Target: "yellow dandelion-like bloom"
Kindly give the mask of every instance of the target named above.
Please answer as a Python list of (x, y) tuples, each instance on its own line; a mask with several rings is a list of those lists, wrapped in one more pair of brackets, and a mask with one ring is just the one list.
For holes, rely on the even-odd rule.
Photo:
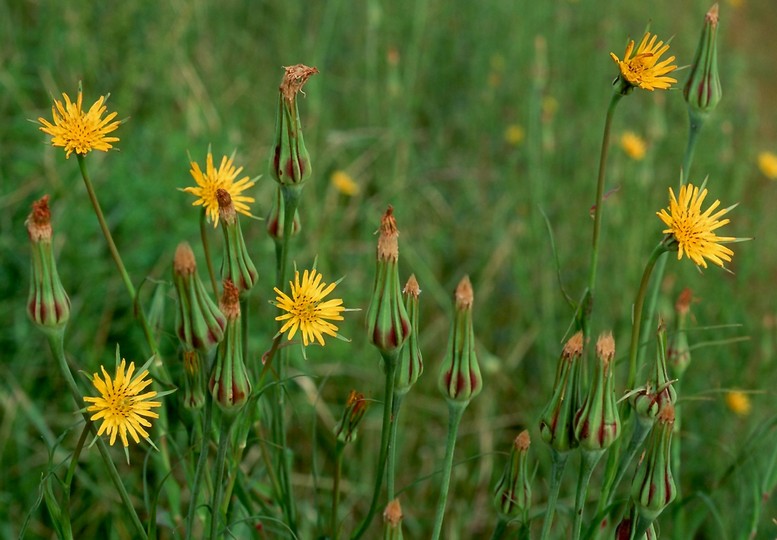
[(663, 209), (656, 214), (669, 227), (662, 232), (672, 236), (678, 250), (678, 260), (685, 254), (699, 266), (707, 268), (706, 258), (723, 268), (725, 260), (730, 262), (733, 251), (722, 244), (728, 242), (737, 241), (735, 237), (720, 237), (714, 232), (719, 228), (729, 223), (729, 219), (719, 219), (734, 207), (722, 209), (713, 214), (716, 208), (721, 204), (717, 199), (706, 211), (702, 212), (701, 207), (704, 200), (707, 195), (707, 189), (700, 189), (689, 183), (680, 188), (679, 198), (676, 198), (673, 189), (669, 187), (670, 201), (669, 209)]
[(305, 347), (315, 340), (321, 345), (325, 345), (323, 337), (324, 333), (333, 337), (338, 337), (337, 326), (328, 321), (344, 320), (341, 314), (345, 310), (342, 299), (323, 300), (335, 289), (337, 283), (326, 284), (322, 282), (322, 275), (314, 269), (304, 271), (301, 281), (299, 271), (295, 272), (294, 282), (290, 282), (291, 290), (291, 297), (277, 288), (273, 289), (277, 295), (275, 305), (286, 313), (276, 317), (276, 321), (285, 321), (278, 333), (282, 334), (288, 331), (288, 339), (292, 340), (298, 329), (302, 335), (303, 343)]
[(751, 410), (751, 402), (748, 396), (744, 392), (736, 390), (726, 392), (725, 400), (728, 407), (731, 411), (740, 416), (747, 416)]
[(246, 176), (235, 182), (237, 177), (242, 171), (244, 167), (235, 167), (233, 163), (233, 157), (223, 156), (218, 170), (214, 167), (212, 153), (208, 151), (204, 173), (197, 162), (192, 161), (190, 173), (199, 187), (186, 187), (181, 190), (190, 193), (198, 197), (191, 205), (196, 206), (204, 206), (209, 220), (214, 223), (214, 227), (218, 226), (219, 216), (219, 207), (216, 193), (219, 188), (227, 191), (230, 195), (236, 211), (252, 217), (248, 203), (253, 203), (256, 199), (240, 194), (245, 190), (255, 185), (255, 181)]
[(520, 125), (512, 124), (507, 126), (504, 132), (504, 138), (507, 143), (513, 146), (517, 146), (524, 140), (525, 136), (525, 131)]
[(657, 36), (648, 32), (644, 36), (633, 57), (635, 41), (630, 40), (627, 46), (622, 61), (614, 53), (610, 53), (613, 60), (619, 65), (621, 76), (629, 85), (652, 91), (656, 89), (668, 89), (677, 80), (665, 75), (675, 70), (677, 66), (672, 64), (676, 57), (672, 56), (659, 63), (661, 56), (669, 49), (669, 45), (657, 40)]
[(331, 177), (331, 183), (339, 192), (347, 196), (356, 196), (360, 191), (360, 187), (352, 177), (347, 173), (341, 170), (336, 170)]
[(758, 165), (761, 172), (768, 178), (772, 180), (777, 180), (777, 155), (771, 152), (764, 151), (759, 153), (758, 158)]
[(620, 145), (624, 152), (632, 159), (638, 161), (642, 160), (646, 154), (647, 146), (645, 141), (637, 134), (631, 131), (627, 131), (620, 137)]
[(101, 96), (85, 113), (82, 109), (83, 96), (79, 89), (76, 103), (72, 102), (67, 94), (63, 93), (64, 103), (56, 99), (52, 108), (53, 124), (40, 116), (37, 121), (43, 125), (39, 129), (52, 137), (51, 142), (53, 146), (65, 148), (67, 159), (74, 151), (80, 155), (84, 155), (93, 150), (107, 151), (113, 147), (111, 143), (117, 142), (120, 138), (105, 136), (117, 129), (120, 124), (119, 120), (114, 120), (118, 113), (113, 112), (102, 118), (107, 109), (104, 104), (107, 96)]
[(149, 400), (157, 396), (157, 391), (141, 392), (152, 383), (152, 379), (145, 379), (149, 372), (145, 370), (133, 377), (135, 367), (134, 362), (130, 362), (129, 369), (125, 372), (126, 361), (123, 358), (112, 380), (102, 365), (103, 379), (95, 372), (91, 381), (101, 396), (95, 397), (84, 397), (85, 402), (94, 403), (85, 410), (95, 413), (90, 417), (92, 421), (104, 419), (96, 435), (100, 436), (106, 432), (110, 435), (110, 445), (114, 444), (117, 434), (120, 435), (124, 448), (128, 446), (128, 432), (137, 444), (140, 436), (148, 440), (149, 434), (144, 428), (152, 427), (147, 418), (158, 418), (158, 414), (150, 410), (161, 406), (161, 402)]

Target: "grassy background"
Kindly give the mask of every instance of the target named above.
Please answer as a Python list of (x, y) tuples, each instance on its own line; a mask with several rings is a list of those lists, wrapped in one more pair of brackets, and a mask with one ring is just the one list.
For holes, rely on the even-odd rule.
[[(415, 271), (422, 287), (422, 343), (427, 372), (405, 402), (400, 480), (409, 538), (423, 538), (432, 520), (438, 482), (427, 479), (442, 458), (447, 412), (436, 390), (436, 376), (447, 335), (451, 291), (464, 272), (471, 275), (476, 293), (475, 324), (486, 389), (464, 416), (456, 460), (474, 459), (455, 470), (446, 538), (474, 538), (489, 533), (495, 518), (489, 492), (504, 463), (503, 452), (521, 427), (530, 427), (539, 468), (534, 484), (536, 506), (545, 500), (548, 459), (537, 429), (537, 417), (549, 395), (556, 358), (571, 315), (558, 289), (544, 212), (552, 226), (566, 288), (577, 298), (587, 278), (593, 193), (603, 118), (615, 69), (607, 53), (621, 54), (627, 37), (638, 37), (650, 19), (654, 31), (668, 38), (681, 66), (691, 62), (707, 1), (633, 3), (593, 0), (526, 3), (447, 1), (216, 2), (172, 0), (107, 3), (0, 1), (0, 405), (0, 537), (17, 536), (24, 515), (34, 506), (51, 444), (73, 423), (72, 404), (41, 336), (30, 324), (24, 311), (29, 263), (24, 221), (32, 200), (51, 193), (60, 273), (74, 303), (65, 346), (87, 372), (110, 360), (117, 342), (126, 357), (140, 361), (147, 353), (121, 282), (110, 262), (73, 159), (65, 160), (30, 120), (49, 115), (50, 100), (83, 84), (87, 103), (110, 91), (109, 107), (124, 118), (117, 152), (89, 156), (90, 170), (128, 269), (138, 284), (145, 276), (160, 284), (167, 320), (162, 346), (175, 364), (169, 264), (178, 241), (198, 242), (198, 215), (178, 188), (190, 185), (187, 155), (202, 163), (209, 144), (217, 156), (237, 151), (236, 161), (251, 176), (264, 174), (254, 191), (256, 216), (266, 214), (274, 185), (266, 173), (282, 66), (303, 62), (322, 71), (308, 83), (301, 105), (304, 131), (315, 170), (302, 202), (303, 233), (292, 254), (301, 267), (314, 260), (329, 279), (346, 276), (338, 290), (348, 307), (367, 308), (372, 280), (375, 231), (386, 205), (394, 205), (401, 232), (401, 279)], [(719, 56), (725, 98), (701, 136), (691, 181), (710, 175), (711, 197), (740, 204), (726, 233), (757, 238), (737, 247), (731, 275), (712, 268), (700, 274), (690, 262), (669, 262), (662, 307), (668, 318), (674, 297), (688, 285), (701, 301), (693, 307), (696, 343), (749, 335), (749, 341), (698, 349), (684, 383), (683, 490), (708, 494), (686, 506), (704, 519), (699, 538), (742, 538), (755, 518), (762, 538), (774, 537), (777, 507), (768, 500), (761, 516), (752, 516), (775, 437), (767, 429), (752, 448), (745, 436), (773, 416), (776, 315), (774, 304), (776, 187), (757, 170), (755, 157), (760, 150), (777, 151), (774, 58), (777, 13), (771, 0), (744, 0), (740, 7), (722, 3)], [(688, 128), (680, 90), (661, 93), (636, 92), (620, 104), (613, 133), (634, 130), (649, 142), (647, 158), (635, 163), (615, 146), (610, 156), (607, 188), (620, 188), (608, 201), (594, 331), (612, 329), (622, 352), (628, 340), (630, 307), (647, 254), (659, 237), (660, 223), (653, 213), (666, 204), (666, 187), (677, 183)], [(380, 400), (382, 384), (376, 353), (365, 343), (361, 314), (350, 314), (340, 331), (354, 342), (311, 349), (291, 401), (298, 490), (304, 517), (316, 523), (310, 471), (316, 465), (325, 484), (332, 471), (324, 450), (313, 451), (312, 424), (332, 422), (351, 387)], [(76, 485), (73, 514), (83, 535), (131, 536), (94, 451), (88, 452)], [(258, 356), (272, 335), (273, 246), (258, 221), (243, 227), (261, 276), (253, 296), (252, 349)], [(364, 499), (374, 464), (381, 419), (376, 405), (351, 452), (344, 506)], [(752, 414), (741, 419), (726, 409), (721, 388), (754, 389)], [(338, 194), (328, 181), (333, 170), (345, 170), (360, 184), (360, 194), (351, 198)], [(29, 537), (52, 537), (48, 514), (41, 508), (31, 511)], [(723, 471), (744, 448), (749, 457), (719, 486)], [(518, 146), (506, 142), (503, 132), (515, 124), (527, 134)], [(132, 470), (129, 490), (141, 496), (140, 475)], [(144, 462), (142, 446), (132, 462), (136, 469)], [(733, 324), (741, 327), (712, 331), (703, 327)], [(77, 433), (68, 434), (63, 448), (71, 448)], [(672, 516), (665, 516), (664, 531), (672, 531)]]

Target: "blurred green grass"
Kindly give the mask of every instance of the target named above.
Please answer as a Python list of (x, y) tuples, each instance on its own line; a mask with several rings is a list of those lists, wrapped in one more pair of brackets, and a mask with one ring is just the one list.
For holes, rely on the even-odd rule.
[[(654, 32), (670, 37), (680, 66), (691, 62), (707, 2), (621, 3), (603, 0), (525, 3), (444, 1), (221, 2), (189, 1), (102, 3), (6, 0), (0, 3), (0, 325), (2, 420), (0, 424), (0, 537), (18, 535), (20, 519), (34, 503), (49, 444), (73, 422), (72, 405), (40, 335), (30, 326), (24, 310), (29, 262), (24, 222), (32, 199), (51, 193), (61, 277), (74, 302), (66, 346), (88, 372), (110, 359), (117, 341), (128, 358), (141, 359), (147, 354), (120, 281), (109, 260), (73, 159), (65, 160), (30, 120), (49, 115), (51, 97), (74, 93), (82, 80), (86, 102), (110, 92), (109, 108), (123, 118), (117, 152), (89, 156), (90, 169), (117, 242), (134, 280), (168, 281), (173, 250), (180, 240), (198, 241), (197, 216), (189, 196), (175, 190), (190, 184), (188, 155), (202, 163), (209, 144), (217, 156), (237, 151), (236, 161), (251, 176), (264, 174), (255, 191), (257, 216), (267, 212), (274, 185), (265, 171), (275, 124), (276, 94), (282, 66), (303, 62), (321, 70), (306, 86), (300, 110), (315, 173), (302, 201), (303, 240), (294, 245), (294, 260), (306, 267), (316, 258), (327, 277), (346, 276), (339, 289), (348, 307), (367, 307), (372, 279), (374, 232), (386, 204), (394, 205), (401, 232), (402, 279), (415, 272), (421, 284), (426, 374), (406, 402), (403, 450), (414, 467), (400, 471), (409, 537), (418, 537), (430, 521), (437, 483), (414, 480), (434, 472), (443, 451), (445, 408), (434, 383), (447, 334), (450, 291), (464, 272), (472, 276), (476, 297), (476, 326), (487, 389), (465, 415), (457, 459), (482, 455), (456, 471), (457, 492), (450, 498), (450, 522), (466, 539), (487, 533), (494, 519), (489, 490), (503, 463), (500, 454), (521, 426), (532, 429), (535, 457), (543, 463), (535, 483), (535, 505), (544, 500), (547, 459), (534, 424), (550, 390), (556, 357), (571, 315), (558, 289), (544, 213), (552, 226), (566, 288), (576, 298), (587, 276), (591, 207), (603, 118), (615, 69), (607, 53), (620, 54), (628, 36), (639, 36), (650, 19)], [(754, 156), (761, 150), (777, 151), (774, 57), (777, 10), (770, 0), (745, 0), (741, 8), (722, 3), (719, 53), (725, 98), (702, 134), (690, 179), (699, 181), (708, 174), (711, 195), (727, 204), (740, 201), (727, 232), (756, 239), (736, 246), (732, 276), (712, 267), (701, 274), (690, 264), (669, 262), (661, 308), (668, 316), (675, 294), (688, 285), (701, 300), (693, 309), (696, 326), (742, 324), (738, 328), (697, 332), (703, 341), (747, 335), (751, 340), (697, 350), (685, 383), (683, 491), (707, 491), (741, 447), (745, 434), (773, 414), (775, 346), (776, 186), (758, 172)], [(620, 188), (608, 201), (594, 329), (612, 328), (622, 351), (626, 349), (631, 304), (646, 256), (661, 231), (654, 212), (666, 203), (666, 187), (677, 183), (687, 127), (680, 89), (661, 94), (636, 92), (620, 105), (614, 128), (616, 136), (629, 128), (648, 139), (647, 159), (635, 163), (613, 146), (607, 188)], [(304, 367), (334, 413), (352, 386), (380, 398), (381, 374), (375, 353), (365, 343), (359, 314), (352, 314), (340, 330), (354, 342), (311, 349)], [(251, 301), (258, 329), (251, 337), (254, 352), (264, 350), (272, 329), (273, 249), (261, 222), (243, 226), (262, 276)], [(93, 510), (80, 526), (123, 537), (121, 526), (105, 524), (119, 512), (106, 504), (100, 463), (89, 457), (75, 504)], [(727, 533), (737, 538), (752, 503), (742, 493), (761, 466), (757, 454), (715, 496)], [(351, 478), (371, 474), (380, 419), (371, 414), (354, 454)], [(301, 472), (309, 471), (311, 408), (302, 389), (293, 400)], [(719, 388), (755, 389), (753, 414), (741, 419), (726, 409)], [(333, 170), (346, 170), (360, 183), (361, 194), (350, 199), (336, 193), (328, 181)], [(45, 509), (32, 513), (31, 536), (52, 537)], [(769, 502), (761, 518), (761, 534), (773, 535), (777, 507)], [(527, 136), (518, 146), (505, 142), (504, 131), (509, 125), (521, 125)], [(162, 346), (172, 358), (176, 344), (169, 325)], [(719, 538), (714, 520), (706, 519), (702, 538)], [(357, 501), (366, 487), (354, 486), (344, 503)], [(147, 299), (154, 284), (142, 287)]]

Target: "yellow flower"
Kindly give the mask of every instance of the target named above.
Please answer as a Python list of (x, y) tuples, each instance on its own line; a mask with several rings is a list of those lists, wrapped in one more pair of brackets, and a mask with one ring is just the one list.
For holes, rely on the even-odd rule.
[(360, 191), (360, 187), (349, 174), (341, 170), (337, 170), (332, 173), (331, 180), (332, 185), (341, 193), (347, 196), (356, 196)]
[(513, 146), (517, 146), (524, 140), (525, 136), (524, 129), (520, 126), (515, 124), (511, 124), (505, 129), (504, 136), (505, 141), (509, 144)]
[(63, 92), (64, 104), (56, 99), (52, 108), (53, 124), (40, 116), (37, 121), (43, 125), (39, 129), (45, 133), (52, 136), (51, 142), (53, 146), (62, 147), (66, 150), (66, 159), (74, 152), (81, 155), (85, 155), (92, 150), (108, 151), (119, 138), (105, 136), (118, 128), (120, 120), (112, 121), (118, 113), (113, 112), (102, 118), (107, 109), (104, 103), (107, 96), (101, 96), (90, 108), (85, 114), (82, 108), (82, 93), (79, 89), (76, 103), (71, 102), (69, 96)]
[(620, 145), (624, 152), (632, 159), (638, 161), (642, 160), (646, 153), (647, 146), (644, 140), (637, 134), (631, 131), (627, 131), (620, 137)]
[(728, 407), (731, 411), (740, 416), (745, 416), (749, 414), (751, 409), (751, 403), (749, 397), (744, 392), (736, 390), (726, 392), (725, 400)]
[(304, 271), (301, 282), (299, 271), (295, 272), (294, 282), (290, 282), (291, 290), (291, 298), (276, 287), (274, 290), (277, 295), (275, 305), (286, 313), (277, 317), (276, 321), (285, 321), (278, 334), (288, 331), (288, 339), (291, 340), (299, 328), (305, 347), (316, 340), (320, 345), (324, 345), (323, 333), (336, 338), (338, 328), (327, 320), (343, 320), (341, 313), (346, 310), (341, 299), (322, 300), (336, 288), (337, 282), (328, 285), (322, 282), (322, 275), (314, 269)]
[(758, 166), (762, 173), (768, 178), (772, 180), (777, 180), (777, 155), (767, 151), (761, 151), (758, 156)]
[(205, 209), (209, 219), (214, 223), (214, 227), (218, 226), (219, 216), (219, 207), (216, 193), (218, 189), (223, 189), (229, 192), (236, 211), (248, 216), (252, 216), (248, 203), (253, 203), (256, 199), (239, 194), (256, 184), (247, 176), (235, 182), (235, 178), (243, 171), (242, 167), (236, 168), (233, 164), (233, 157), (223, 156), (218, 170), (214, 167), (212, 153), (208, 150), (205, 172), (201, 170), (199, 164), (192, 161), (190, 173), (199, 187), (191, 187), (183, 188), (182, 191), (190, 193), (199, 198), (192, 203), (195, 207), (202, 205)]
[(158, 414), (152, 411), (152, 408), (162, 406), (160, 401), (148, 401), (158, 395), (156, 391), (141, 393), (153, 381), (145, 378), (148, 374), (147, 369), (133, 377), (135, 366), (132, 361), (125, 375), (125, 362), (123, 358), (117, 369), (115, 378), (111, 379), (104, 367), (101, 366), (103, 379), (95, 372), (91, 381), (101, 396), (95, 397), (84, 397), (85, 402), (94, 403), (85, 410), (96, 413), (91, 416), (92, 421), (104, 419), (97, 433), (98, 437), (107, 431), (110, 436), (110, 445), (114, 444), (118, 433), (125, 448), (128, 446), (127, 432), (137, 444), (140, 436), (148, 441), (149, 434), (144, 428), (151, 427), (151, 423), (144, 417), (158, 418)]
[(705, 258), (722, 267), (725, 261), (731, 261), (733, 251), (721, 244), (728, 242), (737, 241), (735, 237), (719, 237), (714, 231), (730, 222), (729, 219), (719, 219), (734, 207), (725, 208), (713, 214), (714, 210), (719, 206), (720, 201), (716, 200), (706, 211), (702, 212), (701, 206), (707, 194), (707, 189), (701, 189), (690, 184), (685, 184), (680, 189), (679, 199), (675, 197), (673, 190), (669, 187), (670, 201), (669, 209), (663, 209), (656, 214), (669, 227), (662, 231), (671, 236), (678, 249), (678, 261), (685, 254), (699, 266), (707, 267)]
[(622, 79), (630, 86), (634, 86), (651, 91), (655, 89), (668, 89), (677, 80), (665, 75), (675, 70), (678, 66), (670, 64), (675, 60), (674, 55), (659, 63), (658, 62), (661, 56), (669, 49), (669, 45), (659, 40), (656, 44), (657, 36), (648, 32), (644, 36), (634, 56), (631, 56), (635, 44), (633, 40), (629, 41), (622, 61), (614, 53), (610, 53), (612, 58), (619, 66)]

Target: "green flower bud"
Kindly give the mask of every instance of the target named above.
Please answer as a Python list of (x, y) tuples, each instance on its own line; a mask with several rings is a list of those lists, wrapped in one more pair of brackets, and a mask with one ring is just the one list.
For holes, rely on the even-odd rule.
[(334, 433), (338, 441), (344, 444), (348, 444), (356, 439), (358, 426), (362, 420), (368, 408), (369, 404), (364, 395), (352, 389), (348, 397), (342, 418), (334, 428)]
[(299, 64), (294, 66), (284, 67), (285, 73), (279, 89), (279, 105), (276, 126), (276, 137), (270, 164), (271, 175), (280, 185), (302, 185), (311, 175), (311, 168), (310, 157), (304, 143), (296, 97), (311, 75), (318, 73), (318, 69)]
[(688, 80), (683, 90), (683, 94), (691, 115), (701, 114), (705, 115), (713, 111), (722, 97), (722, 90), (718, 71), (717, 52), (718, 6), (716, 2), (710, 9), (705, 16), (704, 26), (691, 68)]
[(540, 429), (542, 439), (558, 452), (562, 453), (577, 447), (578, 442), (574, 434), (573, 422), (577, 407), (575, 396), (577, 391), (579, 370), (576, 365), (582, 357), (584, 345), (582, 332), (577, 332), (566, 343), (559, 359), (552, 395), (550, 400), (541, 414)]
[(406, 308), (411, 326), (410, 334), (405, 344), (401, 349), (399, 355), (399, 360), (394, 391), (399, 394), (403, 395), (412, 387), (423, 372), (423, 360), (418, 341), (419, 335), (419, 304), (420, 288), (415, 276), (411, 275), (402, 291), (406, 297)]
[(471, 283), (468, 276), (464, 276), (457, 286), (454, 296), (455, 302), (455, 310), (446, 354), (442, 364), (438, 381), (438, 388), (449, 402), (465, 405), (480, 393), (483, 386), (483, 382), (475, 349), (475, 340), (472, 315), (472, 307), (474, 300), (474, 295)]
[(60, 280), (52, 248), (52, 237), (51, 216), (48, 204), (49, 196), (45, 195), (39, 200), (33, 203), (32, 210), (25, 223), (30, 241), (31, 249), (31, 278), (27, 306), (27, 310), (31, 320), (41, 329), (47, 332), (63, 332), (70, 315), (70, 300)]
[(248, 253), (238, 218), (230, 195), (226, 190), (218, 189), (217, 196), (225, 241), (225, 254), (222, 266), (222, 277), (229, 280), (238, 287), (241, 296), (246, 295), (257, 281), (258, 275), (256, 268)]
[(177, 322), (176, 326), (179, 339), (186, 349), (199, 351), (205, 353), (219, 343), (223, 337), (226, 324), (226, 319), (208, 294), (197, 272), (196, 261), (192, 250), (188, 243), (184, 242), (177, 246), (173, 262), (173, 280), (178, 298)]
[(644, 456), (638, 466), (631, 486), (631, 496), (635, 506), (637, 517), (633, 533), (634, 537), (641, 537), (648, 529), (650, 525), (673, 500), (677, 496), (677, 491), (671, 469), (671, 442), (675, 412), (672, 404), (667, 404), (661, 411), (651, 433)]
[(183, 403), (186, 408), (193, 409), (200, 409), (205, 403), (205, 374), (202, 368), (200, 354), (194, 350), (185, 350), (183, 353), (184, 375), (184, 386)]
[(394, 499), (388, 503), (383, 513), (384, 527), (383, 540), (403, 540), (402, 525), (403, 516), (401, 507), (398, 499)]
[(663, 321), (659, 321), (659, 325), (657, 333), (658, 353), (653, 378), (641, 389), (632, 396), (631, 400), (639, 421), (650, 423), (654, 422), (660, 412), (667, 404), (672, 405), (676, 402), (677, 394), (670, 381), (667, 370), (667, 357), (666, 353), (667, 345), (666, 328)]
[(528, 450), (531, 442), (528, 430), (523, 430), (515, 439), (506, 465), (502, 476), (495, 488), (494, 501), (498, 514), (504, 519), (519, 518), (524, 522), (531, 505), (531, 492), (530, 477), (528, 469)]
[(227, 321), (224, 339), (220, 342), (216, 356), (216, 364), (212, 371), (209, 383), (209, 389), (216, 404), (225, 412), (232, 412), (237, 410), (245, 404), (251, 391), (251, 387), (244, 361), (244, 356), (241, 325), (241, 315), (239, 301), (239, 289), (227, 278), (224, 282), (224, 292), (219, 307), (226, 317)]
[(411, 323), (404, 304), (402, 300), (398, 274), (398, 231), (392, 208), (390, 205), (381, 220), (377, 251), (377, 268), (371, 300), (366, 316), (366, 323), (369, 339), (380, 351), (384, 356), (397, 354), (411, 332)]
[(613, 377), (613, 361), (615, 353), (615, 343), (610, 333), (599, 336), (596, 347), (596, 353), (599, 360), (595, 369), (595, 374), (587, 396), (582, 407), (576, 414), (574, 423), (575, 435), (583, 449), (593, 451), (606, 449), (617, 439), (621, 432), (621, 424), (615, 395)]
[[(282, 242), (284, 232), (285, 220), (285, 205), (282, 187), (277, 185), (276, 190), (276, 196), (274, 197), (272, 205), (266, 221), (268, 234), (277, 244)], [(298, 211), (295, 209), (294, 219), (291, 231), (291, 236), (295, 236), (301, 231), (301, 223)]]
[(676, 330), (671, 339), (667, 347), (667, 360), (672, 373), (673, 377), (679, 379), (684, 373), (691, 361), (691, 355), (687, 332), (688, 317), (690, 309), (690, 305), (693, 299), (691, 290), (687, 288), (682, 291), (675, 304), (675, 308), (677, 319)]

